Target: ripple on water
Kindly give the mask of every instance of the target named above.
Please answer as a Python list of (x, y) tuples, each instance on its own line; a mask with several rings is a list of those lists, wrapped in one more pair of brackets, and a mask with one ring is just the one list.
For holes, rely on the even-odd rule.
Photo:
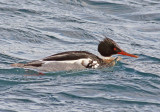
[[(37, 1), (16, 0), (12, 1), (0, 0), (0, 45), (1, 43), (0, 52), (0, 111), (5, 112), (32, 111), (30, 112), (45, 111), (49, 112), (52, 111), (62, 112), (60, 111), (83, 111), (87, 112), (94, 111), (98, 111), (102, 112), (109, 111), (113, 112), (122, 111), (133, 112), (138, 111), (140, 112), (147, 111), (160, 112), (160, 102), (158, 98), (160, 97), (160, 74), (159, 70), (160, 66), (159, 49), (159, 22), (160, 18), (159, 13), (159, 0), (135, 0), (137, 1), (125, 0), (118, 1), (112, 0), (66, 0), (35, 0)], [(85, 50), (97, 54), (97, 46), (100, 40), (104, 39), (104, 35), (113, 39), (126, 51), (138, 55), (138, 59), (122, 56), (124, 59), (112, 68), (106, 68), (93, 70), (75, 71), (65, 72), (67, 71), (45, 73), (41, 76), (37, 70), (26, 70), (19, 68), (10, 67), (10, 64), (18, 62), (27, 62), (36, 59), (40, 59), (46, 56), (65, 51), (78, 50)]]

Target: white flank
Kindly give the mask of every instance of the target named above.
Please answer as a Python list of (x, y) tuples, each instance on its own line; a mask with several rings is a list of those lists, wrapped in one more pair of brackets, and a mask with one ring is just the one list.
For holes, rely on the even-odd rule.
[(88, 62), (92, 60), (89, 58), (84, 58), (82, 59), (75, 60), (71, 60), (59, 61), (43, 61), (44, 63), (45, 64), (57, 62), (61, 63), (65, 63), (74, 64), (74, 63), (81, 64), (82, 62), (83, 61)]
[(89, 58), (83, 58), (81, 59), (76, 60), (72, 60), (58, 61), (45, 61), (39, 60), (45, 63), (43, 64), (48, 64), (56, 62), (56, 63), (59, 62), (57, 63), (61, 63), (64, 64), (62, 63), (68, 64), (66, 63), (71, 64), (77, 64), (81, 66), (87, 67), (89, 63), (91, 66), (91, 68), (96, 68), (100, 65), (96, 62), (98, 61), (93, 61)]

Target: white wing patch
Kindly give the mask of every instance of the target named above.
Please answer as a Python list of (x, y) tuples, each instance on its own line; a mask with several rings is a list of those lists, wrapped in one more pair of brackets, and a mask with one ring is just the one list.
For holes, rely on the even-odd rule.
[(75, 64), (75, 63), (79, 65), (83, 66), (87, 68), (93, 68), (94, 69), (98, 67), (99, 65), (97, 61), (92, 61), (92, 59), (88, 58), (82, 58), (84, 59), (73, 60), (59, 61), (44, 61), (43, 60), (44, 64), (55, 63), (53, 62), (63, 63), (68, 64), (66, 63), (71, 64)]

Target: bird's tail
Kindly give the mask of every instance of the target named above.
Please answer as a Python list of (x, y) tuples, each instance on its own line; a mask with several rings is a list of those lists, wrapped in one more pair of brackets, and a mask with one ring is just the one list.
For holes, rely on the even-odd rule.
[(22, 63), (15, 63), (10, 65), (13, 67), (24, 67), (24, 64)]

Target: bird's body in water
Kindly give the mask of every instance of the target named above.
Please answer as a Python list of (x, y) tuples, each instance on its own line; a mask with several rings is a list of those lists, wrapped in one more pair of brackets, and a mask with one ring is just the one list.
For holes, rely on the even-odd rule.
[(78, 70), (83, 69), (90, 68), (94, 69), (104, 67), (110, 67), (115, 65), (116, 61), (118, 61), (122, 58), (119, 57), (115, 58), (109, 56), (116, 54), (120, 54), (129, 56), (138, 58), (137, 57), (137, 56), (130, 54), (121, 50), (119, 46), (111, 39), (107, 38), (106, 38), (98, 44), (98, 52), (105, 58), (101, 58), (93, 54), (86, 51), (72, 51), (64, 52), (52, 55), (42, 59), (29, 62), (25, 64), (21, 63), (16, 63), (11, 65), (14, 67), (18, 67), (27, 68), (37, 69), (43, 71), (63, 71), (74, 70)]

